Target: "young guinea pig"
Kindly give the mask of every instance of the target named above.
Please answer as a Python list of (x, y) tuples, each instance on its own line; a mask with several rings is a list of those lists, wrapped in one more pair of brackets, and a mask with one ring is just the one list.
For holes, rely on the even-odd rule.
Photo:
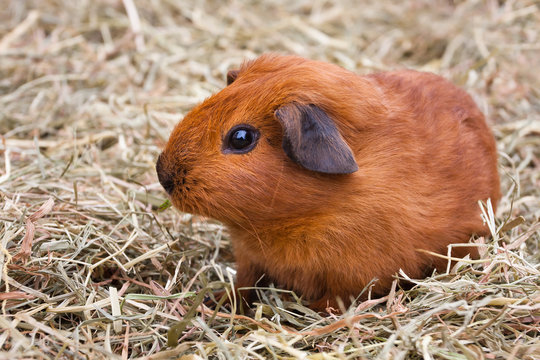
[[(360, 76), (334, 65), (293, 56), (264, 55), (228, 73), (226, 87), (194, 108), (174, 129), (156, 165), (159, 180), (175, 206), (182, 211), (218, 219), (229, 228), (237, 265), (236, 288), (251, 287), (271, 282), (278, 286), (295, 291), (309, 301), (313, 309), (322, 310), (329, 306), (337, 307), (338, 296), (347, 305), (375, 278), (372, 293), (383, 294), (389, 290), (395, 273), (401, 269), (412, 278), (424, 277), (431, 268), (446, 268), (447, 260), (427, 254), (424, 250), (447, 255), (448, 244), (467, 242), (472, 234), (485, 235), (489, 233), (480, 216), (479, 200), (497, 203), (500, 193), (495, 142), (482, 114), (468, 94), (437, 75), (407, 70)], [(453, 247), (452, 257), (475, 256), (475, 247)], [(241, 294), (247, 302), (253, 301), (254, 292), (245, 290)]]

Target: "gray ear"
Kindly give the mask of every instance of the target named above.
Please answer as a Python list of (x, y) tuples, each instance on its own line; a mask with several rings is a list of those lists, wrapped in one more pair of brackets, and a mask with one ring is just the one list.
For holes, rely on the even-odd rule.
[(229, 85), (235, 81), (239, 73), (239, 70), (229, 70), (227, 74), (227, 85)]
[(282, 125), (284, 132), (282, 146), (287, 156), (300, 165), (309, 170), (323, 173), (336, 174), (349, 174), (358, 170), (352, 151), (340, 134), (333, 121), (322, 109), (315, 105), (304, 105), (296, 103), (292, 103), (281, 107), (275, 111), (275, 115)]

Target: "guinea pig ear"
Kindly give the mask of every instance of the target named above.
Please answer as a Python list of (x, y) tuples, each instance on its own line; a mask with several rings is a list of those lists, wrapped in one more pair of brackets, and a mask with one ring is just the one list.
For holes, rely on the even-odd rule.
[(239, 73), (239, 70), (235, 69), (236, 70), (229, 70), (227, 74), (227, 85), (229, 85), (235, 81)]
[(275, 115), (283, 127), (284, 132), (282, 146), (288, 157), (306, 169), (318, 172), (332, 174), (348, 174), (359, 170), (352, 151), (340, 134), (333, 120), (322, 109), (315, 105), (304, 105), (296, 103), (292, 103), (281, 107), (275, 111)]

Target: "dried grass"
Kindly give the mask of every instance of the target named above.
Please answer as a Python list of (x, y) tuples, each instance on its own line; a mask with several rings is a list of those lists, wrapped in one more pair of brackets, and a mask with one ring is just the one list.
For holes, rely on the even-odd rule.
[[(409, 2), (314, 0), (248, 1), (98, 0), (7, 0), (0, 10), (0, 302), (0, 358), (183, 358), (298, 358), (321, 359), (369, 358), (394, 359), (540, 359), (540, 249), (540, 10), (536, 1), (413, 1)], [(158, 210), (165, 198), (153, 172), (155, 158), (174, 124), (195, 104), (224, 86), (226, 70), (267, 51), (292, 52), (311, 58), (329, 61), (361, 73), (404, 66), (437, 72), (469, 90), (489, 117), (498, 141), (504, 196), (496, 215), (483, 207), (494, 237), (484, 240), (482, 262), (464, 261), (450, 271), (421, 280), (408, 292), (397, 288), (385, 298), (356, 304), (342, 315), (320, 316), (275, 289), (260, 290), (261, 302), (249, 317), (220, 308), (218, 313), (198, 307), (205, 293), (232, 283), (233, 265), (227, 233), (220, 224), (170, 209)]]

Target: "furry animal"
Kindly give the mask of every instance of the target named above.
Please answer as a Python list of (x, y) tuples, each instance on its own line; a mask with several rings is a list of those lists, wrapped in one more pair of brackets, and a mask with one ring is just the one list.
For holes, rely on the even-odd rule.
[[(498, 202), (500, 194), (495, 142), (482, 113), (465, 92), (437, 75), (407, 70), (360, 76), (335, 65), (294, 56), (264, 55), (228, 73), (228, 86), (193, 109), (174, 129), (156, 165), (159, 180), (177, 209), (221, 220), (230, 230), (237, 266), (236, 288), (249, 287), (270, 282), (303, 295), (315, 310), (323, 310), (328, 306), (337, 307), (338, 296), (348, 305), (374, 278), (373, 293), (387, 293), (395, 274), (400, 268), (411, 277), (423, 277), (429, 269), (445, 267), (447, 261), (418, 250), (447, 254), (448, 244), (467, 242), (472, 234), (485, 235), (489, 233), (480, 216), (477, 200)], [(453, 248), (452, 256), (476, 255), (474, 247)], [(251, 290), (241, 293), (247, 302), (254, 300)]]

